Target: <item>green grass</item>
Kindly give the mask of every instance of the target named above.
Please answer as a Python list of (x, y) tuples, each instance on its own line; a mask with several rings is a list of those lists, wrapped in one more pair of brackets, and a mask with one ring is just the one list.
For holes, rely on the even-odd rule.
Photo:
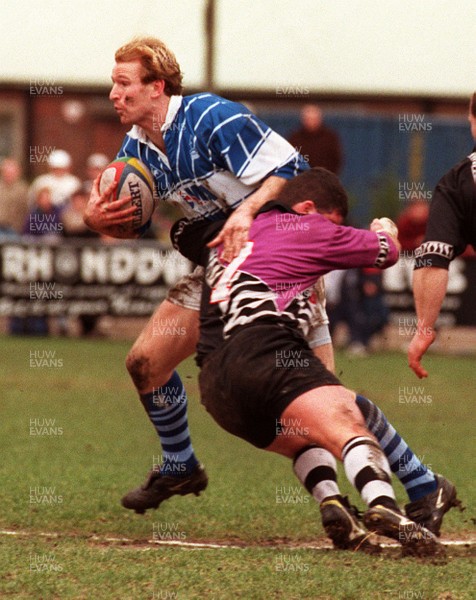
[[(56, 339), (2, 338), (1, 374), (3, 385), (0, 419), (2, 425), (0, 475), (2, 505), (0, 529), (24, 532), (19, 536), (0, 535), (0, 596), (10, 598), (233, 598), (459, 598), (470, 598), (469, 558), (452, 549), (446, 565), (421, 564), (391, 555), (378, 558), (331, 551), (290, 549), (291, 543), (324, 541), (317, 508), (296, 482), (286, 459), (261, 452), (221, 431), (199, 405), (195, 366), (191, 360), (179, 368), (190, 398), (190, 418), (195, 452), (206, 465), (211, 483), (201, 498), (179, 497), (164, 503), (159, 510), (139, 516), (123, 510), (118, 501), (124, 492), (140, 482), (161, 450), (123, 366), (129, 343)], [(425, 363), (431, 370), (431, 377), (422, 383), (408, 370), (403, 354), (385, 353), (362, 360), (337, 356), (338, 370), (344, 384), (368, 395), (379, 404), (425, 463), (454, 480), (468, 509), (463, 513), (452, 510), (445, 519), (444, 536), (465, 537), (470, 531), (475, 496), (472, 453), (474, 418), (472, 408), (476, 378), (474, 359), (429, 356)], [(148, 543), (158, 530), (174, 532), (187, 541), (235, 542), (254, 546), (243, 549), (190, 549), (157, 547)], [(47, 351), (53, 366), (31, 367), (29, 361)], [(35, 423), (48, 422), (51, 434), (34, 435)], [(292, 488), (295, 504), (282, 503), (282, 488)], [(342, 489), (358, 501), (341, 474)], [(111, 537), (135, 540), (136, 544), (106, 541)], [(401, 504), (407, 500), (398, 482), (395, 487)], [(49, 502), (32, 502), (46, 492)]]
[[(43, 541), (10, 540), (0, 548), (0, 561), (12, 563), (12, 555), (16, 558), (17, 570), (9, 568), (3, 577), (3, 597), (32, 598), (118, 598), (132, 600), (147, 598), (167, 598), (190, 599), (194, 598), (227, 599), (235, 598), (258, 599), (336, 599), (441, 598), (445, 600), (471, 598), (471, 564), (468, 558), (450, 559), (445, 567), (436, 567), (430, 564), (416, 564), (408, 559), (377, 558), (327, 551), (317, 553), (309, 550), (279, 551), (261, 548), (237, 550), (204, 550), (155, 548), (140, 550), (123, 547), (105, 547), (66, 540), (57, 545)], [(50, 571), (38, 572), (40, 564), (51, 566)]]

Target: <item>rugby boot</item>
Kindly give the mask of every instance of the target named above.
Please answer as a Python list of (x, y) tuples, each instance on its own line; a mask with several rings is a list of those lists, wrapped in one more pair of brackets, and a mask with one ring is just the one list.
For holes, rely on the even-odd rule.
[(444, 548), (439, 542), (434, 534), (420, 524), (416, 523), (405, 516), (398, 510), (382, 505), (377, 505), (368, 509), (363, 516), (363, 521), (368, 530), (381, 536), (388, 537), (397, 541), (402, 545), (402, 556), (414, 556), (418, 557), (437, 556), (444, 556), (445, 552)]
[(436, 474), (437, 489), (424, 497), (415, 501), (408, 503), (405, 507), (405, 512), (407, 517), (420, 524), (437, 536), (440, 536), (440, 530), (444, 515), (453, 507), (458, 507), (460, 511), (464, 510), (461, 501), (457, 498), (457, 494), (455, 486), (441, 475)]
[(123, 507), (133, 510), (138, 514), (142, 514), (148, 509), (157, 509), (162, 502), (175, 495), (181, 495), (194, 494), (199, 497), (201, 491), (206, 489), (208, 482), (208, 477), (202, 464), (198, 464), (188, 476), (182, 477), (162, 475), (159, 470), (152, 470), (149, 474), (146, 481), (140, 486), (130, 491), (122, 498), (121, 503)]
[(361, 526), (358, 520), (359, 513), (355, 506), (351, 506), (346, 498), (339, 496), (331, 496), (323, 501), (320, 505), (321, 516), (323, 526), (328, 536), (332, 541), (335, 548), (342, 550), (357, 550), (372, 554), (380, 553), (381, 547), (369, 541), (370, 534)]

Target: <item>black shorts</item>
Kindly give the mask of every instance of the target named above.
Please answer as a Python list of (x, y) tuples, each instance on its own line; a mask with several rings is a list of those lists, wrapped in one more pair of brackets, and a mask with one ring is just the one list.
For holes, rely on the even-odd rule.
[(205, 358), (199, 377), (201, 400), (207, 410), (222, 428), (260, 448), (269, 446), (279, 432), (279, 419), (288, 405), (301, 394), (315, 388), (328, 385), (341, 385), (340, 381), (315, 356), (300, 333), (281, 323), (271, 323), (253, 324), (243, 328)]

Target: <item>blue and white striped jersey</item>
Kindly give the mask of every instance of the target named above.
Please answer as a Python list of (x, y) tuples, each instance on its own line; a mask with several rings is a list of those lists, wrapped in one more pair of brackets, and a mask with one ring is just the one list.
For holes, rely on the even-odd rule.
[(308, 164), (295, 148), (242, 105), (209, 93), (203, 93), (184, 97), (171, 96), (165, 123), (161, 125), (166, 149), (166, 155), (151, 142), (140, 127), (134, 126), (127, 134), (118, 155), (136, 157), (148, 166), (154, 177), (158, 199), (178, 204), (187, 218), (201, 217), (213, 220), (227, 214), (258, 188), (265, 177), (274, 175), (289, 179), (308, 168)]

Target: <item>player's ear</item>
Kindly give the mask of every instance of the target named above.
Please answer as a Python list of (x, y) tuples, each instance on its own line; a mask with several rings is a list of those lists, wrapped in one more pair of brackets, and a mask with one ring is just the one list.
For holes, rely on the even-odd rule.
[(303, 205), (303, 210), (304, 214), (312, 214), (317, 213), (317, 210), (315, 205), (313, 201), (311, 200), (307, 200), (302, 203)]
[(310, 214), (318, 212), (312, 200), (302, 200), (302, 201), (295, 203), (292, 207), (292, 209), (296, 212), (300, 214)]
[(165, 89), (165, 84), (166, 86), (165, 80), (161, 79), (152, 82), (153, 88), (153, 95), (154, 97), (158, 97), (162, 95), (164, 93)]

